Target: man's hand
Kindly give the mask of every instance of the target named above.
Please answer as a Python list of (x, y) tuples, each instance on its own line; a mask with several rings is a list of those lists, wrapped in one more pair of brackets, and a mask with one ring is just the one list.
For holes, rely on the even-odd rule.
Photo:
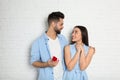
[(48, 62), (48, 64), (50, 67), (54, 67), (58, 64), (59, 60), (54, 61), (50, 59)]

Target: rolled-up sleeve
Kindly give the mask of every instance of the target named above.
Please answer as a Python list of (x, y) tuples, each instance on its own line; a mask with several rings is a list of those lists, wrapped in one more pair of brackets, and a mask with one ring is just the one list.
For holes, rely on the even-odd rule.
[(32, 45), (31, 52), (31, 56), (30, 63), (33, 64), (33, 62), (38, 61), (40, 61), (40, 56), (39, 45), (39, 41), (35, 41)]

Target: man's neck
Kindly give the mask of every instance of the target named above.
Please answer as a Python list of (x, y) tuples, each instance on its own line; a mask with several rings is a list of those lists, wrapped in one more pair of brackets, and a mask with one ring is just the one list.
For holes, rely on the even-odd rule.
[(48, 35), (51, 39), (55, 40), (57, 36), (56, 32), (52, 29), (50, 28), (49, 28), (46, 34), (47, 34), (47, 37)]

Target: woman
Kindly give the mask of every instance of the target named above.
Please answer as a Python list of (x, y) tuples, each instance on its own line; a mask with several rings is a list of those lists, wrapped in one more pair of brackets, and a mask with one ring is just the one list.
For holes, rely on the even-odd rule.
[(72, 40), (71, 38), (72, 43), (69, 45), (65, 46), (65, 60), (66, 68), (67, 68), (64, 73), (63, 80), (88, 80), (85, 70), (88, 66), (89, 65), (93, 55), (95, 52), (95, 48), (90, 46), (89, 47), (88, 38), (88, 34), (87, 29), (83, 26), (75, 26), (72, 33)]

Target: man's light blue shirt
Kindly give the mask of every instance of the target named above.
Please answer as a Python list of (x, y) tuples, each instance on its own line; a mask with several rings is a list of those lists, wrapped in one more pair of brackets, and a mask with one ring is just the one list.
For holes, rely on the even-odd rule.
[[(32, 45), (31, 52), (31, 64), (36, 61), (45, 62), (46, 62), (50, 59), (51, 59), (49, 47), (48, 42), (49, 39), (47, 35), (45, 34), (47, 33), (44, 33), (40, 36), (42, 37), (40, 37), (36, 40), (35, 41)], [(38, 76), (38, 80), (54, 80), (54, 75), (53, 77), (54, 72), (53, 74), (53, 68), (51, 67), (46, 67), (44, 68), (38, 68), (38, 74), (39, 72)], [(62, 54), (61, 52), (63, 58), (62, 59), (63, 67), (63, 71), (65, 69), (64, 58), (64, 49), (65, 45), (69, 44), (68, 43), (64, 36), (60, 34), (57, 35), (61, 46), (61, 50)], [(55, 47), (57, 47), (56, 45)]]

